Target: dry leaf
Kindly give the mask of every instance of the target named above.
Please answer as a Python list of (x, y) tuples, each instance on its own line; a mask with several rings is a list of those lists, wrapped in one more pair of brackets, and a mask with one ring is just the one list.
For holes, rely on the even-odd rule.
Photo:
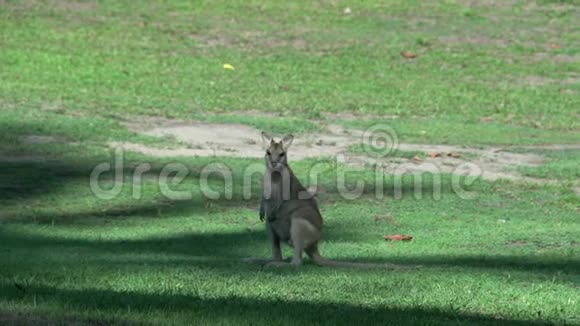
[(429, 157), (433, 158), (440, 157), (441, 155), (441, 153), (436, 152), (432, 152), (428, 154), (429, 156)]
[(554, 43), (552, 45), (551, 43), (551, 48), (554, 49), (558, 49), (562, 47), (558, 44)]
[(417, 54), (414, 53), (409, 51), (405, 51), (401, 52), (401, 55), (406, 58), (409, 59), (413, 59), (417, 57)]
[(480, 122), (487, 123), (496, 121), (495, 120), (495, 118), (493, 117), (482, 117), (481, 119), (480, 117)]
[(423, 161), (418, 155), (416, 155), (411, 159), (414, 161), (420, 162)]
[(452, 153), (448, 153), (447, 156), (454, 158), (461, 158), (462, 156), (461, 154), (457, 153), (450, 152)]
[(396, 241), (410, 241), (413, 237), (409, 235), (397, 234), (393, 235), (385, 235), (384, 238), (385, 240)]

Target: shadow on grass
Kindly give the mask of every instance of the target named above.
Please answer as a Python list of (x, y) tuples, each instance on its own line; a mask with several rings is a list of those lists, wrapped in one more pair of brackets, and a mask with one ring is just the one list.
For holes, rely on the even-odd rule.
[[(96, 165), (104, 162), (95, 158), (72, 162), (56, 160), (41, 160), (7, 161), (0, 157), (0, 199), (5, 206), (17, 206), (19, 201), (44, 196), (53, 193), (59, 193), (63, 199), (78, 199), (77, 193), (66, 188), (68, 184), (75, 183), (78, 190), (84, 190), (84, 199), (98, 200), (94, 194), (88, 192), (91, 172)], [(220, 162), (220, 158), (211, 161), (192, 158), (186, 160), (182, 159), (178, 162), (187, 162), (189, 173), (182, 185), (193, 186), (193, 197), (203, 198), (186, 204), (193, 206), (204, 207), (205, 202), (212, 201), (231, 206), (243, 204), (257, 206), (261, 193), (260, 177), (253, 177), (250, 185), (246, 185), (245, 164), (232, 164), (233, 197), (228, 199), (223, 196), (225, 188), (223, 176), (218, 173), (212, 173), (206, 176), (212, 191), (216, 190), (221, 194), (219, 200), (210, 200), (203, 197), (203, 193), (199, 190), (200, 180), (200, 172), (208, 162)], [(403, 178), (402, 183), (395, 188), (393, 179), (386, 179), (380, 192), (387, 196), (415, 196), (419, 192), (428, 199), (439, 193), (453, 193), (449, 176), (444, 176), (441, 183), (431, 176), (426, 175), (419, 186), (413, 176)], [(325, 192), (319, 200), (342, 198), (341, 188), (336, 185), (337, 176), (330, 176), (321, 185)], [(153, 168), (144, 174), (143, 178), (151, 182), (156, 182), (166, 164), (176, 163), (169, 158), (152, 160)], [(136, 167), (143, 162), (134, 159), (125, 161), (121, 171), (124, 176), (124, 188), (131, 188)], [(135, 209), (112, 210), (105, 214), (101, 211), (87, 214), (113, 217), (127, 214), (148, 213), (149, 207), (139, 207), (138, 202)], [(164, 198), (159, 190), (159, 184), (146, 183), (144, 187), (157, 187), (160, 199), (169, 206), (179, 206), (183, 207), (186, 203), (181, 202), (173, 205), (174, 200)], [(366, 183), (360, 196), (371, 196), (377, 192), (377, 185), (374, 181)], [(45, 216), (47, 220), (56, 221), (63, 219), (69, 220), (77, 214), (72, 213), (64, 216)], [(113, 181), (112, 172), (102, 176), (100, 180)], [(20, 154), (34, 156), (34, 151)], [(251, 198), (243, 197), (244, 192), (249, 193)]]
[(110, 325), (128, 325), (132, 326), (143, 325), (148, 325), (148, 323), (142, 322), (137, 323), (123, 318), (114, 318), (109, 316), (100, 318), (94, 317), (87, 318), (80, 315), (76, 316), (69, 312), (63, 312), (59, 313), (34, 310), (19, 311), (19, 310), (12, 311), (8, 309), (4, 309), (0, 308), (0, 324), (4, 326), (12, 326), (35, 325), (50, 326), (73, 325), (97, 326)]
[[(181, 323), (198, 324), (215, 324), (290, 325), (313, 324), (336, 325), (366, 325), (411, 324), (496, 325), (500, 324), (519, 325), (542, 324), (536, 321), (505, 319), (490, 316), (426, 308), (372, 307), (364, 307), (345, 304), (283, 300), (267, 300), (243, 297), (203, 298), (192, 295), (166, 295), (91, 289), (79, 290), (63, 289), (47, 286), (31, 286), (24, 291), (4, 285), (0, 295), (0, 300), (5, 301), (30, 302), (34, 297), (41, 308), (44, 303), (53, 303), (73, 309), (67, 313), (89, 314), (98, 312), (113, 316), (119, 314), (146, 321), (147, 316), (139, 316), (140, 313), (152, 315), (169, 324)], [(131, 315), (122, 312), (131, 310)], [(58, 316), (58, 311), (52, 313)]]
[(4, 200), (18, 200), (38, 196), (57, 191), (71, 181), (86, 178), (90, 175), (90, 171), (87, 166), (68, 164), (56, 161), (0, 161), (0, 197)]
[[(84, 260), (87, 263), (105, 264), (134, 263), (159, 264), (154, 260), (165, 257), (160, 264), (169, 264), (176, 267), (191, 267), (223, 270), (227, 272), (236, 272), (232, 265), (241, 265), (240, 259), (255, 254), (257, 247), (268, 256), (268, 242), (264, 231), (248, 230), (225, 233), (199, 233), (193, 232), (177, 236), (130, 240), (89, 240), (49, 237), (33, 234), (26, 234), (4, 231), (0, 226), (0, 237), (2, 241), (4, 254), (14, 250), (25, 250), (29, 259), (35, 262), (35, 255), (42, 261), (50, 264), (52, 260), (66, 263), (71, 257), (86, 252)], [(438, 255), (434, 256), (408, 257), (396, 257), (380, 259), (366, 258), (341, 258), (340, 260), (383, 264), (397, 264), (403, 266), (422, 266), (417, 272), (425, 272), (434, 268), (453, 269), (459, 268), (486, 271), (505, 271), (522, 272), (526, 278), (550, 279), (555, 276), (564, 281), (574, 281), (580, 277), (580, 260), (573, 258), (565, 259), (546, 256), (529, 256), (471, 255), (455, 256)], [(248, 264), (250, 271), (259, 268), (259, 265)]]
[[(483, 270), (500, 270), (511, 271), (532, 272), (543, 275), (547, 278), (557, 275), (561, 277), (568, 276), (572, 279), (580, 277), (580, 259), (575, 258), (565, 259), (548, 257), (514, 256), (487, 255), (456, 256), (434, 255), (435, 256), (417, 257), (397, 257), (389, 259), (389, 263), (404, 265), (418, 265), (424, 268), (431, 268), (435, 267), (446, 268), (471, 268)], [(347, 260), (365, 262), (382, 263), (383, 261), (372, 259), (365, 259), (364, 261), (358, 258), (352, 258)]]

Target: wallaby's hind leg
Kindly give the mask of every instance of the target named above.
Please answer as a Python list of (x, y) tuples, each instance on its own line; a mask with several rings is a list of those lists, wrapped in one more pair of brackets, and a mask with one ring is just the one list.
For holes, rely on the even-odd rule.
[(294, 255), (292, 259), (292, 265), (299, 266), (303, 265), (303, 257), (304, 245), (303, 241), (300, 241), (300, 239), (296, 239), (296, 243), (294, 243)]
[(298, 218), (292, 220), (290, 233), (292, 242), (294, 249), (294, 255), (292, 260), (292, 264), (298, 266), (303, 264), (303, 254), (304, 250), (317, 242), (321, 237), (321, 232), (312, 225), (311, 223), (304, 219)]
[(324, 260), (320, 254), (318, 248), (318, 242), (314, 243), (310, 246), (306, 248), (305, 247), (305, 251), (308, 255), (316, 264), (321, 265), (321, 264)]

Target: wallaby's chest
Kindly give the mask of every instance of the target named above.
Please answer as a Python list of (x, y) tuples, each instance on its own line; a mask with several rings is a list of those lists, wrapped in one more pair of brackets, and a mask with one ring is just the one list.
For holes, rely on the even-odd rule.
[(272, 230), (282, 241), (286, 241), (290, 240), (290, 232), (292, 220), (298, 218), (306, 220), (319, 229), (322, 229), (322, 220), (316, 202), (313, 198), (301, 198), (301, 191), (306, 191), (301, 185), (299, 181), (290, 173), (286, 178), (273, 174), (264, 180), (264, 192), (262, 202), (262, 209), (268, 223)]

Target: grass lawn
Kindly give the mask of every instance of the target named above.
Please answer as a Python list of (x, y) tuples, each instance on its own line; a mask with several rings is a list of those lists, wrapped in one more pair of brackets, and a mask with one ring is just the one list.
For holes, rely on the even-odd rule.
[[(577, 19), (580, 9), (576, 1), (366, 1), (276, 2), (262, 1), (0, 1), (0, 324), (136, 324), (223, 324), (230, 325), (327, 324), (580, 324), (580, 202), (574, 186), (578, 178), (578, 149), (532, 148), (528, 145), (579, 144), (580, 36)], [(419, 185), (412, 174), (399, 179), (389, 175), (378, 181), (372, 170), (354, 170), (327, 157), (290, 162), (296, 173), (307, 184), (310, 167), (321, 163), (319, 204), (326, 221), (321, 253), (330, 259), (421, 266), (405, 271), (321, 268), (308, 261), (301, 269), (267, 267), (240, 262), (246, 256), (268, 256), (270, 246), (258, 215), (259, 178), (252, 181), (251, 196), (245, 196), (241, 185), (246, 168), (262, 159), (210, 157), (157, 157), (125, 152), (123, 187), (112, 200), (98, 199), (91, 191), (88, 178), (96, 164), (112, 161), (111, 141), (136, 143), (158, 148), (183, 146), (175, 138), (140, 135), (125, 126), (144, 117), (242, 124), (277, 133), (295, 132), (297, 138), (333, 123), (360, 130), (381, 122), (394, 128), (401, 143), (447, 144), (473, 146), (516, 146), (510, 152), (538, 154), (546, 159), (540, 166), (516, 168), (523, 176), (560, 181), (549, 185), (459, 178), (470, 199), (460, 197), (451, 175), (426, 175)], [(190, 173), (176, 188), (192, 195), (180, 200), (164, 198), (157, 178), (168, 163), (183, 164)], [(220, 162), (232, 172), (233, 184), (227, 187), (219, 177), (208, 180), (211, 189), (221, 189), (221, 199), (208, 199), (200, 183), (205, 165)], [(365, 181), (364, 193), (354, 200), (343, 199), (336, 181), (339, 173), (347, 173), (347, 184)], [(152, 165), (136, 189), (131, 176), (144, 161)], [(413, 234), (411, 242), (385, 242), (385, 234)], [(408, 159), (422, 152), (400, 151), (393, 155)], [(113, 186), (113, 175), (106, 174), (104, 185)], [(404, 58), (402, 50), (417, 54), (415, 59)], [(401, 180), (401, 195), (394, 191)], [(226, 62), (236, 69), (223, 69)], [(233, 198), (222, 198), (230, 190)]]
[(580, 167), (578, 163), (580, 160), (580, 151), (572, 149), (561, 149), (557, 150), (553, 149), (534, 149), (536, 150), (512, 148), (511, 151), (522, 152), (530, 152), (542, 155), (548, 158), (548, 161), (544, 164), (538, 167), (520, 167), (520, 171), (527, 176), (542, 178), (550, 178), (573, 182), (580, 178)]

